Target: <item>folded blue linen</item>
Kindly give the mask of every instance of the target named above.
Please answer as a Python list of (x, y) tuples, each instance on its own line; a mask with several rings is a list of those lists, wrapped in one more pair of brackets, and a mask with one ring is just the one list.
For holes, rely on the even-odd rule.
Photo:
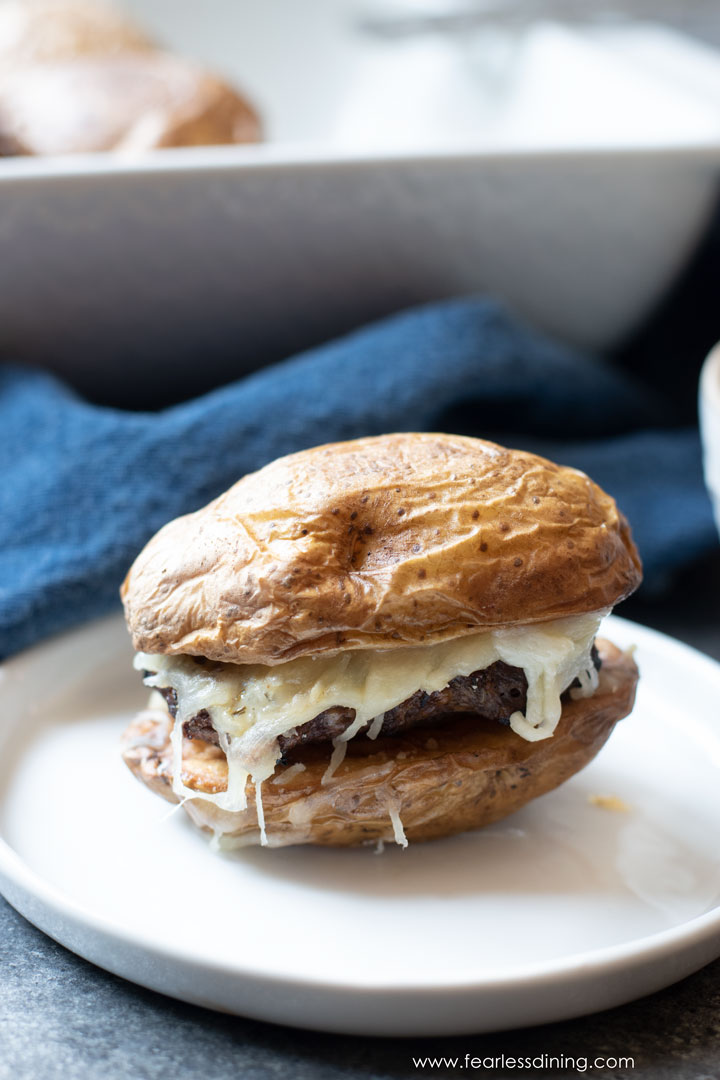
[(661, 590), (679, 568), (710, 550), (718, 542), (703, 481), (697, 430), (668, 427), (668, 406), (621, 370), (554, 343), (515, 320), (497, 303), (480, 298), (442, 302), (402, 313), (190, 401), (155, 413), (132, 413), (89, 404), (51, 375), (26, 367), (0, 366), (0, 656), (8, 656), (48, 635), (110, 610), (118, 601), (118, 588), (128, 567), (147, 539), (167, 520), (201, 506), (247, 472), (280, 455), (323, 442), (397, 430), (454, 430), (537, 451), (559, 462), (581, 468), (614, 495), (631, 522), (645, 564), (647, 589)]

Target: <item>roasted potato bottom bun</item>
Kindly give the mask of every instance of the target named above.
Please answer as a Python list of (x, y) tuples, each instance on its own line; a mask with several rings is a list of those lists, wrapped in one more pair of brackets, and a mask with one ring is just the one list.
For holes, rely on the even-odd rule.
[[(399, 842), (435, 839), (484, 826), (509, 815), (533, 799), (559, 786), (590, 762), (603, 746), (617, 722), (632, 711), (639, 672), (632, 658), (604, 639), (595, 641), (602, 662), (598, 688), (591, 697), (565, 696), (560, 721), (552, 737), (531, 743), (495, 721), (472, 715), (451, 716), (434, 727), (414, 728), (400, 735), (369, 739), (359, 736), (349, 741), (346, 759), (325, 784), (330, 745), (313, 745), (302, 748), (288, 765), (278, 765), (274, 775), (262, 784), (261, 795), (268, 845), (313, 844), (327, 846), (354, 846), (382, 841)], [(222, 750), (206, 741), (184, 739), (182, 782), (198, 794), (183, 805), (195, 823), (203, 828), (232, 838), (239, 845), (261, 842), (254, 787), (248, 780), (248, 807), (242, 812), (222, 811), (201, 796), (222, 791), (227, 787), (227, 761)], [(123, 757), (130, 770), (149, 788), (171, 802), (179, 801), (172, 789), (171, 716), (160, 707), (140, 713), (125, 732)]]

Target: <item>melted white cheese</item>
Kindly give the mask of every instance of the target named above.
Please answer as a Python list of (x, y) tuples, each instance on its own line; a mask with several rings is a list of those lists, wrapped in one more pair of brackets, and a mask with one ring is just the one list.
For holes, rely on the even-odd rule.
[[(429, 694), (443, 689), (454, 677), (467, 675), (501, 661), (524, 670), (528, 684), (526, 711), (511, 714), (511, 728), (530, 742), (552, 736), (562, 711), (561, 695), (577, 677), (581, 682), (580, 694), (592, 693), (598, 682), (590, 653), (601, 620), (607, 612), (601, 611), (531, 625), (491, 630), (429, 645), (388, 650), (353, 650), (332, 656), (304, 657), (274, 666), (223, 664), (182, 656), (136, 654), (135, 668), (156, 673), (145, 678), (151, 687), (175, 688), (179, 702), (171, 739), (173, 751), (173, 789), (181, 799), (199, 797), (182, 782), (182, 725), (203, 710), (208, 711), (228, 760), (228, 786), (225, 792), (200, 796), (223, 810), (240, 811), (247, 808), (246, 784), (249, 776), (255, 785), (260, 832), (264, 833), (259, 789), (262, 782), (273, 774), (279, 756), (278, 739), (334, 705), (355, 709), (355, 719), (336, 740), (324, 784), (341, 764), (349, 739), (420, 689)], [(369, 728), (372, 737), (380, 733), (377, 721)]]
[(392, 804), (388, 804), (388, 812), (392, 825), (395, 843), (403, 848), (408, 848), (408, 843), (397, 807)]
[(275, 785), (280, 784), (285, 784), (297, 775), (307, 770), (304, 763), (300, 762), (297, 762), (292, 765), (285, 768), (282, 773), (272, 779), (270, 782)]

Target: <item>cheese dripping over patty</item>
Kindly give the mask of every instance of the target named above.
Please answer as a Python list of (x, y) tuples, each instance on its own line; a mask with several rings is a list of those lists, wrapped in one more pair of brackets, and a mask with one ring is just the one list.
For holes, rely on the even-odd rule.
[[(492, 629), (429, 645), (386, 650), (351, 650), (330, 656), (303, 657), (274, 666), (233, 664), (205, 661), (191, 656), (137, 653), (134, 662), (136, 669), (153, 673), (145, 677), (147, 686), (175, 689), (178, 703), (171, 738), (173, 753), (173, 790), (180, 799), (201, 799), (214, 803), (219, 809), (235, 812), (247, 809), (247, 781), (252, 779), (258, 803), (260, 785), (273, 774), (280, 754), (277, 740), (331, 707), (353, 708), (356, 716), (342, 736), (333, 740), (334, 750), (325, 781), (339, 767), (349, 739), (361, 731), (377, 736), (380, 725), (370, 723), (420, 690), (429, 694), (444, 689), (454, 677), (466, 676), (500, 661), (524, 671), (528, 685), (526, 711), (512, 713), (509, 726), (521, 737), (532, 742), (552, 736), (562, 713), (561, 695), (577, 678), (581, 695), (591, 695), (597, 686), (597, 673), (591, 660), (591, 649), (605, 610), (524, 626)], [(225, 792), (199, 794), (182, 783), (182, 725), (205, 709), (209, 715), (228, 761), (228, 783)]]

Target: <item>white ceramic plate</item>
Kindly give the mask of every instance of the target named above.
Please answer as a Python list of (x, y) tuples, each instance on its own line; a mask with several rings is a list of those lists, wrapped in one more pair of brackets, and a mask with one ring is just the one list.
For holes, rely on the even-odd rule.
[(720, 167), (720, 53), (655, 26), (576, 30), (545, 22), (515, 33), (482, 26), (476, 34), (422, 34), (388, 38), (361, 32), (362, 17), (398, 7), (389, 0), (126, 0), (129, 7), (167, 44), (225, 71), (256, 99), (267, 125), (265, 146), (170, 150), (138, 159), (100, 155), (0, 161), (0, 240), (13, 259), (0, 260), (0, 352), (56, 370), (83, 388), (132, 406), (152, 404), (156, 395), (193, 393), (412, 304), (476, 291), (499, 296), (527, 320), (570, 342), (603, 349), (629, 333), (657, 302), (696, 244), (715, 205)]
[[(616, 618), (606, 631), (622, 647), (635, 643), (642, 676), (637, 706), (593, 764), (564, 787), (487, 830), (402, 851), (252, 850), (219, 857), (210, 851), (206, 838), (133, 779), (118, 757), (118, 737), (144, 693), (130, 667), (130, 648), (119, 616), (43, 644), (0, 668), (0, 886), (11, 903), (41, 929), (89, 960), (140, 984), (198, 1004), (303, 1027), (364, 1034), (443, 1034), (499, 1029), (566, 1018), (613, 1006), (676, 981), (720, 955), (720, 865), (716, 846), (720, 820), (720, 665), (669, 638)], [(620, 798), (627, 810), (607, 810), (589, 801), (596, 795)]]

